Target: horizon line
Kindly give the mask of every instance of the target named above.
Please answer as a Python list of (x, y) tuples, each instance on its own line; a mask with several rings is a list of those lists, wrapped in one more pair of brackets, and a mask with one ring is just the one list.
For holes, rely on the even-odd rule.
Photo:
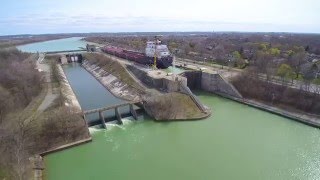
[(7, 34), (1, 35), (0, 33), (0, 37), (19, 36), (35, 36), (54, 35), (70, 35), (75, 34), (73, 35), (80, 34), (119, 34), (124, 33), (122, 34), (128, 33), (126, 34), (141, 33), (257, 33), (276, 34), (311, 34), (320, 35), (320, 32), (297, 32), (291, 31), (293, 32), (285, 31), (281, 32), (281, 31), (237, 31), (204, 31), (198, 30), (200, 31), (123, 31), (105, 32), (101, 31), (91, 32), (70, 32), (46, 33), (38, 33), (32, 34), (34, 33), (16, 34)]

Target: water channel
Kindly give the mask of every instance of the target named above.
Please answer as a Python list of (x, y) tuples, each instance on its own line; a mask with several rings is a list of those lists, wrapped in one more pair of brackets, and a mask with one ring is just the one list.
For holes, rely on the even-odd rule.
[[(122, 103), (125, 101), (115, 97), (101, 84), (90, 74), (83, 68), (77, 63), (71, 63), (73, 64), (63, 65), (62, 67), (73, 90), (76, 95), (79, 102), (81, 106), (82, 110), (89, 110), (108, 106)], [(90, 114), (86, 116), (88, 121), (93, 121), (98, 120), (99, 117), (98, 112), (94, 114)], [(107, 119), (109, 117), (114, 117), (115, 115), (114, 111), (105, 111), (104, 115)], [(129, 107), (120, 107), (119, 110), (122, 113), (129, 113)]]
[(53, 40), (42, 42), (33, 43), (19, 46), (16, 47), (22, 51), (30, 52), (34, 53), (39, 52), (49, 52), (58, 51), (75, 50), (79, 50), (86, 47), (86, 41), (80, 40), (83, 38), (81, 37), (71, 37), (73, 38), (69, 38)]
[[(47, 180), (85, 180), (89, 179), (100, 180), (108, 179), (157, 180), (169, 179), (180, 180), (209, 179), (291, 179), (318, 179), (320, 175), (320, 131), (316, 129), (273, 114), (256, 109), (236, 102), (203, 92), (196, 92), (201, 101), (213, 110), (212, 116), (204, 120), (199, 121), (158, 123), (147, 117), (138, 121), (125, 120), (124, 125), (118, 125), (108, 126), (108, 130), (96, 128), (89, 128), (93, 138), (93, 142), (45, 156), (46, 169), (45, 174)], [(76, 65), (63, 67), (67, 76), (83, 108), (87, 108), (106, 105), (115, 101), (113, 96), (97, 81), (86, 71)]]

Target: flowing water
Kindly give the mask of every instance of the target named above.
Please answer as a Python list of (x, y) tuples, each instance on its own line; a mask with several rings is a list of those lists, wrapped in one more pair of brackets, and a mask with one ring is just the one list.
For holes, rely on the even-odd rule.
[[(313, 128), (273, 114), (256, 109), (236, 102), (203, 92), (197, 92), (198, 96), (203, 103), (211, 108), (213, 112), (212, 116), (204, 120), (193, 121), (158, 123), (146, 116), (144, 120), (134, 121), (128, 119), (124, 120), (124, 125), (108, 124), (108, 130), (89, 128), (94, 141), (86, 144), (45, 156), (46, 171), (45, 175), (47, 180), (103, 180), (107, 179), (118, 180), (126, 179), (139, 180), (158, 180), (171, 179), (175, 180), (214, 179), (266, 179), (308, 179), (312, 180), (320, 178), (320, 129)], [(87, 109), (104, 105), (118, 101), (93, 78), (88, 72), (76, 65), (70, 65), (63, 68), (80, 102), (82, 108)]]

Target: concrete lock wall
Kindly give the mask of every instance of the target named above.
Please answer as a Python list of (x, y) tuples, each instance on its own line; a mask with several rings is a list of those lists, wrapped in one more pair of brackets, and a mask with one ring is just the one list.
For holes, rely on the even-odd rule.
[(155, 84), (158, 88), (158, 86), (162, 86), (161, 82), (155, 82), (152, 78), (148, 76), (146, 72), (139, 69), (131, 65), (128, 65), (127, 68), (139, 79), (146, 85), (149, 87), (153, 87)]
[(199, 89), (213, 93), (242, 98), (241, 94), (237, 91), (233, 85), (216, 73), (215, 74), (206, 72), (198, 71), (188, 71), (176, 76), (174, 80), (172, 76), (168, 76), (164, 78), (158, 78), (160, 79), (154, 78), (149, 76), (147, 72), (138, 68), (134, 66), (128, 65), (128, 69), (147, 86), (161, 90), (165, 90), (169, 92), (176, 92), (181, 91), (181, 83), (188, 86), (191, 89)]
[(167, 90), (169, 92), (176, 92), (181, 91), (181, 84), (185, 84), (183, 85), (187, 86), (187, 79), (184, 77), (177, 75), (176, 76), (172, 76), (164, 78), (162, 78), (163, 84), (163, 88)]
[(203, 90), (215, 93), (219, 93), (235, 97), (240, 98), (242, 98), (241, 94), (235, 89), (235, 87), (226, 80), (221, 77), (220, 74), (213, 74), (205, 72), (202, 72), (201, 81), (201, 89), (203, 89)]
[(175, 92), (180, 91), (180, 82), (181, 82), (186, 85), (187, 85), (187, 78), (178, 75), (175, 77), (171, 76), (167, 76), (158, 78), (151, 77), (147, 72), (143, 70), (131, 65), (127, 65), (127, 68), (139, 79), (147, 86), (150, 88), (155, 88), (162, 91), (164, 90), (168, 92)]
[(201, 80), (202, 72), (200, 71), (187, 71), (181, 74), (182, 75), (187, 78), (187, 86), (192, 90), (201, 89)]

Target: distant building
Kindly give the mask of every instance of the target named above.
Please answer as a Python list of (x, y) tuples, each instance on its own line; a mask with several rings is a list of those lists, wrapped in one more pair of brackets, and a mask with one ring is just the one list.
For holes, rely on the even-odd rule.
[(87, 52), (95, 52), (96, 50), (96, 46), (94, 45), (87, 44), (86, 47)]
[(304, 64), (301, 67), (301, 72), (305, 78), (310, 79), (316, 78), (319, 77), (320, 71), (320, 66), (315, 63), (312, 63), (308, 62)]
[(320, 59), (320, 55), (313, 54), (309, 54), (309, 52), (306, 57), (306, 60), (310, 62), (312, 62), (316, 60), (319, 60)]

